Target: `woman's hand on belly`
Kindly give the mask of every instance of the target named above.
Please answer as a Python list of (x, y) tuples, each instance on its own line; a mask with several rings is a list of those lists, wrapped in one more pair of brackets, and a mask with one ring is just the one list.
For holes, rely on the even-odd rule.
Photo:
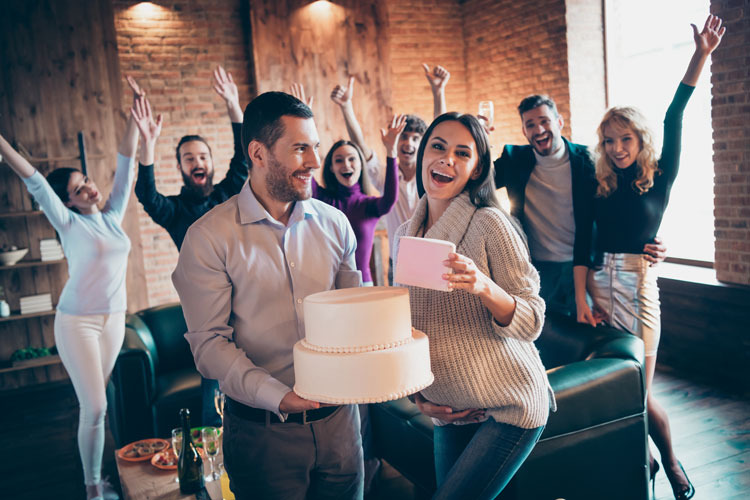
[(484, 409), (467, 409), (460, 411), (455, 411), (449, 406), (441, 406), (433, 403), (427, 400), (418, 392), (415, 396), (415, 402), (421, 412), (428, 417), (434, 418), (451, 423), (458, 421), (477, 422), (484, 418)]

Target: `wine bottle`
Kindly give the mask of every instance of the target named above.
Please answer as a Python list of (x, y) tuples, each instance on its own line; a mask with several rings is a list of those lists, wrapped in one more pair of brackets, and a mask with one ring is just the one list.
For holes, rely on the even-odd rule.
[(204, 487), (203, 466), (202, 460), (192, 440), (190, 424), (190, 411), (186, 408), (180, 409), (180, 414), (182, 425), (182, 443), (178, 463), (178, 475), (180, 491), (184, 494), (191, 494), (196, 493)]

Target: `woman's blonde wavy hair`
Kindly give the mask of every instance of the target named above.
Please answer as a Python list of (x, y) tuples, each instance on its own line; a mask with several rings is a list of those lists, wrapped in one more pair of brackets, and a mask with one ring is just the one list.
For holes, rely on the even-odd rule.
[(633, 188), (641, 194), (646, 193), (654, 184), (654, 176), (660, 172), (652, 134), (647, 125), (645, 117), (636, 109), (632, 107), (613, 107), (606, 112), (597, 130), (598, 142), (596, 149), (595, 175), (598, 182), (597, 197), (608, 197), (617, 187), (616, 167), (608, 157), (605, 150), (603, 128), (607, 125), (617, 128), (623, 128), (632, 130), (640, 141), (641, 149), (636, 158), (637, 168), (637, 177), (633, 182)]

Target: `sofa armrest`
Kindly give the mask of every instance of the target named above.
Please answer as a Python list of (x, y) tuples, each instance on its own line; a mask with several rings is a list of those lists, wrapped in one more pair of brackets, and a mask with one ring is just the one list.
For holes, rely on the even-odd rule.
[(608, 329), (607, 333), (601, 336), (599, 340), (592, 346), (592, 349), (586, 359), (602, 358), (610, 358), (629, 359), (643, 366), (645, 359), (645, 351), (643, 341), (635, 336), (627, 333)]
[(573, 363), (548, 370), (548, 377), (557, 401), (557, 412), (551, 415), (542, 437), (545, 438), (579, 431), (606, 423), (640, 414), (645, 413), (645, 390), (643, 385), (642, 364), (629, 359), (611, 358), (596, 358)]

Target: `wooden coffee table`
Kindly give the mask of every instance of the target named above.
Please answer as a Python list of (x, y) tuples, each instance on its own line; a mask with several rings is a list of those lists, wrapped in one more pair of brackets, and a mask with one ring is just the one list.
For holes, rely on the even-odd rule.
[[(184, 495), (179, 492), (179, 484), (175, 481), (177, 470), (164, 470), (154, 467), (149, 460), (134, 462), (123, 460), (114, 452), (124, 500), (162, 500), (185, 499), (195, 499), (195, 495)], [(204, 483), (211, 500), (222, 500), (220, 480)], [(204, 458), (204, 475), (210, 468), (208, 461)], [(223, 459), (220, 451), (215, 462), (222, 463)]]

